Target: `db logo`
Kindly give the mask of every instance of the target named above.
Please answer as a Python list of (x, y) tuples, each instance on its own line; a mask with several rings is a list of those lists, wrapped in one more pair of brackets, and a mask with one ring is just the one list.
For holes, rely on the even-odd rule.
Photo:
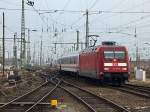
[(118, 66), (118, 63), (113, 63), (113, 66)]

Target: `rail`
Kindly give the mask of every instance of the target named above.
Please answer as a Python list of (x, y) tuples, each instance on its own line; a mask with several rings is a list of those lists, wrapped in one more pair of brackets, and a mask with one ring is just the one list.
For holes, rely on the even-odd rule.
[[(112, 109), (118, 112), (131, 112), (125, 108), (124, 107), (109, 100), (101, 96), (96, 95), (89, 91), (79, 87), (64, 80), (63, 79), (61, 85), (58, 86), (67, 92), (80, 101), (89, 108), (92, 112), (96, 112), (100, 110), (100, 108), (108, 111), (112, 110)], [(68, 85), (72, 88), (70, 90), (67, 85), (67, 87), (66, 87), (62, 84)], [(57, 82), (55, 78), (54, 81), (55, 82)], [(72, 90), (73, 89), (75, 90)]]

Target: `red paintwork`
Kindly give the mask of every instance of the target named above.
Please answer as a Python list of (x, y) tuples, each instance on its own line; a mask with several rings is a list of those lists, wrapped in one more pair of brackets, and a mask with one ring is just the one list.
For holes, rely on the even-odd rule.
[[(129, 70), (129, 62), (128, 53), (126, 47), (120, 46), (99, 46), (95, 51), (94, 53), (94, 51), (88, 52), (84, 52), (80, 53), (79, 60), (79, 69), (81, 72), (84, 71), (95, 71), (97, 76), (97, 77), (102, 78), (102, 77), (104, 74), (104, 72), (118, 73), (123, 72), (127, 72), (128, 74)], [(104, 59), (104, 51), (111, 51), (109, 50), (121, 51), (125, 51), (125, 59), (123, 60), (116, 60), (118, 59), (108, 60)], [(104, 70), (104, 63), (111, 63), (114, 65), (110, 67), (106, 67), (110, 69), (108, 70)], [(118, 63), (127, 63), (127, 70), (123, 70), (121, 69), (126, 67), (118, 66)]]
[[(80, 76), (91, 77), (89, 78), (101, 79), (99, 80), (105, 79), (109, 77), (111, 79), (115, 77), (115, 76), (120, 78), (124, 80), (128, 80), (129, 76), (130, 68), (130, 64), (128, 55), (128, 51), (127, 51), (126, 47), (122, 46), (118, 46), (114, 45), (115, 46), (99, 45), (101, 46), (97, 46), (96, 49), (92, 50), (91, 48), (87, 50), (83, 51), (79, 53), (77, 53), (75, 60), (76, 63), (73, 63), (69, 61), (72, 57), (72, 55), (70, 56), (65, 56), (65, 60), (66, 58), (68, 63), (62, 63), (64, 60), (64, 58), (60, 59), (60, 65), (59, 65), (61, 70), (64, 71), (74, 72), (80, 75)], [(104, 51), (124, 51), (125, 53), (125, 58), (121, 60), (117, 59), (105, 59), (104, 56)], [(105, 67), (104, 65), (105, 63)]]
[(97, 59), (96, 61), (97, 57), (97, 54), (95, 53), (91, 53), (85, 54), (87, 53), (83, 53), (81, 54), (80, 54), (79, 58), (80, 62), (80, 66), (79, 64), (80, 67), (80, 70), (96, 70), (96, 65), (97, 67), (96, 63)]

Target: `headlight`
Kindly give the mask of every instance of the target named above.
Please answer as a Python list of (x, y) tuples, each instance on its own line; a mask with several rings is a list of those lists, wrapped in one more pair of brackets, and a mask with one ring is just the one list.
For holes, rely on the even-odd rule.
[(109, 70), (109, 68), (104, 68), (104, 70)]
[(127, 70), (127, 68), (122, 68), (122, 70)]

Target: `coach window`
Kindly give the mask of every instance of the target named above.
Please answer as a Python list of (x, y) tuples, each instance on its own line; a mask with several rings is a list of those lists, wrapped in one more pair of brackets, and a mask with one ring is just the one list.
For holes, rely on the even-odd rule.
[(72, 58), (72, 64), (74, 64), (74, 55)]
[(65, 57), (64, 60), (64, 64), (67, 64), (67, 61)]
[(69, 59), (69, 64), (71, 64), (71, 56)]
[(72, 57), (72, 64), (74, 64), (74, 57)]
[(64, 58), (64, 64), (68, 63), (66, 62), (66, 58)]
[(67, 57), (66, 60), (68, 65), (69, 63), (70, 65), (70, 58)]
[(64, 64), (64, 60), (63, 62), (64, 59), (61, 59), (61, 63)]
[(77, 58), (75, 55), (74, 60), (74, 64), (76, 64), (76, 59), (77, 61), (76, 57)]
[(63, 64), (65, 64), (65, 58), (63, 58)]
[(74, 56), (74, 64), (76, 64), (76, 56)]
[(69, 61), (68, 64), (71, 64), (71, 57), (69, 57), (68, 60)]
[(73, 62), (71, 63), (75, 64), (75, 57), (73, 55), (72, 60)]
[(70, 58), (67, 58), (68, 63), (66, 64), (70, 64)]
[(60, 60), (61, 64), (63, 64), (63, 59)]
[(66, 58), (66, 64), (70, 64), (70, 58)]
[(76, 62), (77, 58), (75, 55), (74, 60), (74, 64), (78, 63)]
[(65, 64), (65, 58), (63, 58), (63, 64)]
[(63, 63), (63, 58), (61, 61), (62, 65)]
[(72, 61), (72, 60), (71, 56), (70, 59), (70, 65)]

